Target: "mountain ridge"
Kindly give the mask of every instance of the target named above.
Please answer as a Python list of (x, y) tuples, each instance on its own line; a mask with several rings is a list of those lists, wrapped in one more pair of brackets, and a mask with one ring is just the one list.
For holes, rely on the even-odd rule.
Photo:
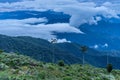
[[(12, 37), (8, 36), (0, 35), (0, 49), (4, 50), (6, 52), (14, 52), (29, 56), (37, 60), (48, 62), (52, 62), (53, 57), (53, 53), (55, 57), (54, 56), (55, 63), (60, 60), (64, 60), (65, 62), (65, 63), (69, 64), (73, 64), (78, 63), (82, 64), (82, 58), (83, 54), (80, 49), (81, 45), (74, 43), (62, 43), (52, 44), (49, 42), (45, 40), (38, 38), (29, 37), (25, 36), (19, 37), (21, 36), (17, 37)], [(95, 49), (88, 48), (87, 53), (85, 55), (85, 59), (86, 63), (90, 63), (92, 65), (99, 67), (105, 67), (106, 65), (107, 59), (107, 55), (102, 52), (94, 50)], [(114, 68), (116, 68), (120, 69), (119, 65), (118, 64), (120, 63), (119, 59), (120, 57), (114, 56), (109, 55), (110, 60), (109, 60), (114, 66)], [(116, 63), (113, 62), (116, 61)]]

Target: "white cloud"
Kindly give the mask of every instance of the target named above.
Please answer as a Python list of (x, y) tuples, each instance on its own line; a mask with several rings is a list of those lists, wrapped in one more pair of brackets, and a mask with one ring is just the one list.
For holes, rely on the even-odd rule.
[(16, 19), (10, 19), (0, 20), (0, 25), (1, 23), (0, 27), (6, 28), (10, 27), (13, 28), (11, 27), (16, 27), (17, 28), (26, 26), (26, 27), (30, 25), (31, 24), (40, 23), (38, 24), (42, 23), (46, 23), (47, 21), (47, 19), (45, 18), (29, 18), (27, 19), (20, 20)]
[(108, 44), (106, 43), (101, 47), (106, 48), (108, 47)]
[(98, 6), (96, 3), (90, 2), (79, 2), (76, 0), (23, 0), (22, 2), (6, 3), (0, 3), (0, 11), (3, 12), (9, 11), (24, 10), (33, 10), (37, 11), (52, 10), (59, 12), (63, 12), (67, 14), (71, 15), (70, 22), (69, 24), (65, 23), (47, 24), (49, 25), (41, 24), (35, 25), (31, 25), (29, 24), (38, 23), (46, 23), (47, 21), (44, 17), (44, 19), (39, 18), (39, 19), (34, 18), (21, 20), (0, 20), (0, 34), (5, 34), (15, 36), (22, 36), (20, 35), (27, 36), (31, 36), (38, 37), (42, 38), (47, 39), (54, 37), (53, 32), (62, 32), (60, 33), (67, 32), (82, 33), (81, 31), (74, 27), (78, 27), (82, 24), (86, 23), (93, 24), (98, 24), (96, 23), (102, 19), (100, 16), (97, 15), (101, 15), (105, 17), (106, 18), (110, 18), (114, 17), (115, 18), (120, 18), (116, 15), (119, 13), (119, 9), (117, 8), (120, 4), (105, 3), (101, 5)]
[[(45, 23), (49, 21), (45, 18), (27, 18), (29, 19), (19, 20), (13, 20), (15, 21), (23, 23), (27, 23), (25, 24), (29, 23), (28, 24), (41, 23)], [(12, 20), (11, 19), (11, 21), (12, 21)]]
[(68, 42), (66, 43), (70, 43), (72, 42), (65, 39), (59, 39), (58, 38), (57, 43), (63, 43)]
[[(71, 15), (70, 24), (70, 25), (74, 26), (78, 26), (77, 27), (84, 23), (97, 24), (98, 20), (93, 18), (93, 16), (102, 15), (107, 18), (109, 18), (113, 17), (118, 18), (116, 11), (116, 7), (114, 8), (115, 5), (110, 3), (105, 3), (100, 6), (99, 6), (96, 4), (92, 2), (79, 2), (76, 0), (25, 0), (21, 2), (9, 3), (0, 3), (0, 10), (3, 11), (21, 10), (39, 10), (37, 11), (46, 10), (50, 10), (48, 9), (60, 12), (63, 12), (67, 14)], [(119, 6), (118, 4), (117, 6)], [(110, 7), (111, 5), (112, 7)]]
[(97, 22), (101, 20), (103, 18), (99, 17), (92, 17), (90, 21), (89, 20), (89, 24), (92, 24), (90, 25), (95, 24), (97, 25)]
[(118, 14), (120, 14), (120, 1), (115, 3), (107, 2), (103, 3), (102, 5), (113, 10)]
[[(0, 25), (1, 23), (0, 28), (0, 34), (3, 34), (13, 36), (30, 36), (42, 38), (44, 39), (48, 39), (56, 37), (56, 36), (53, 35), (53, 32), (66, 33), (72, 33), (70, 32), (75, 33), (82, 33), (80, 30), (74, 27), (73, 27), (66, 23), (62, 23), (50, 24), (45, 25), (47, 24), (43, 24), (46, 22), (48, 21), (44, 18), (37, 18), (39, 19), (35, 18), (28, 18), (30, 19), (26, 19), (20, 20), (14, 19), (0, 20)], [(41, 22), (39, 23), (43, 22), (44, 23), (42, 24), (40, 24), (34, 25), (28, 23), (35, 23), (37, 22)]]
[(96, 44), (93, 46), (90, 47), (96, 49), (100, 48), (104, 48), (104, 49), (109, 47), (110, 46), (106, 43), (104, 44)]
[(93, 48), (98, 49), (100, 47), (98, 45), (94, 45)]

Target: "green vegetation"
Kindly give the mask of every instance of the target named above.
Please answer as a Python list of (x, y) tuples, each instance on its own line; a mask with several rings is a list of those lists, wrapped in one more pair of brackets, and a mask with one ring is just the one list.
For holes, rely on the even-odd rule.
[(82, 65), (78, 64), (68, 65), (63, 62), (64, 61), (59, 61), (58, 64), (48, 63), (39, 62), (35, 60), (30, 58), (31, 57), (21, 55), (19, 54), (20, 55), (13, 53), (6, 53), (2, 52), (4, 53), (0, 54), (0, 80), (120, 80), (120, 71), (118, 70), (113, 70), (110, 75), (107, 73), (106, 69), (101, 68), (97, 68), (90, 65), (84, 64), (84, 68), (82, 68)]
[[(105, 67), (106, 65), (106, 63), (107, 55), (103, 55), (106, 54), (112, 54), (114, 55), (114, 52), (107, 52), (97, 51), (93, 49), (79, 44), (73, 43), (62, 43), (52, 44), (49, 42), (45, 40), (38, 38), (34, 38), (25, 36), (17, 37), (13, 37), (2, 35), (0, 35), (0, 49), (4, 50), (6, 52), (12, 52), (10, 53), (14, 52), (18, 54), (22, 54), (25, 55), (30, 56), (30, 57), (40, 61), (47, 62), (52, 62), (56, 63), (60, 60), (64, 60), (65, 63), (70, 64), (80, 63), (80, 64), (84, 63), (84, 59), (85, 61), (85, 63), (89, 63), (95, 66), (101, 67)], [(120, 64), (120, 57), (115, 56), (112, 56), (108, 55), (109, 59), (108, 63), (109, 62), (115, 67), (113, 68), (120, 69), (120, 66), (117, 64)], [(83, 48), (82, 52), (81, 50), (81, 45)], [(118, 55), (120, 52), (117, 52)]]
[(108, 64), (107, 66), (107, 70), (109, 74), (112, 70), (113, 69), (112, 64)]
[(60, 59), (61, 61), (61, 59), (65, 61), (65, 63), (81, 63), (82, 61), (81, 59), (71, 54), (72, 53), (71, 51), (69, 52), (65, 50), (62, 49), (64, 49), (63, 47), (59, 47), (58, 44), (54, 44), (56, 43), (56, 41), (54, 38), (51, 43), (46, 40), (45, 40), (38, 38), (34, 38), (25, 36), (21, 37), (11, 37), (3, 35), (0, 35), (0, 49), (4, 50), (6, 52), (12, 52), (10, 53), (14, 52), (18, 54), (21, 54), (29, 56), (37, 60), (45, 62), (52, 62), (57, 63)]
[(0, 54), (3, 53), (3, 50), (0, 49)]
[(107, 67), (107, 71), (109, 74), (109, 80), (111, 80), (110, 75), (111, 72), (113, 68), (112, 64), (108, 64)]
[(62, 61), (61, 59), (58, 63), (59, 66), (65, 66), (63, 59)]

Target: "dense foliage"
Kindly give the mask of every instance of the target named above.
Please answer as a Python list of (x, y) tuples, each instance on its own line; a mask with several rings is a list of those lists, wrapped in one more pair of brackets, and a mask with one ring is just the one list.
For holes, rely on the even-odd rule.
[(85, 64), (83, 69), (83, 66), (79, 64), (75, 64), (71, 65), (64, 64), (64, 66), (62, 66), (60, 65), (64, 63), (61, 61), (57, 64), (49, 63), (39, 62), (33, 59), (26, 56), (21, 55), (13, 53), (9, 54), (10, 53), (3, 53), (1, 54), (0, 55), (0, 80), (94, 80), (109, 80), (109, 77), (112, 80), (120, 80), (120, 71), (118, 70), (113, 70), (110, 75), (108, 74), (106, 69), (98, 68), (96, 68), (92, 66), (86, 64), (86, 66)]

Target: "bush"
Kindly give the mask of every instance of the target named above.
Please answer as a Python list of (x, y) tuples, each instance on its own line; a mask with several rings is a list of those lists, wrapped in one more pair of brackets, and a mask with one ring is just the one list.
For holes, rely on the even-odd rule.
[(43, 71), (38, 74), (38, 78), (43, 79), (45, 79), (46, 75), (45, 71)]
[(63, 80), (72, 80), (72, 78), (68, 76), (66, 77), (64, 77)]
[(50, 70), (55, 70), (54, 66), (51, 65), (47, 68)]
[(113, 69), (112, 64), (108, 64), (107, 66), (107, 70), (109, 74), (112, 70)]
[(4, 70), (8, 68), (9, 68), (6, 64), (2, 63), (0, 63), (0, 70)]
[(58, 62), (58, 65), (61, 66), (65, 66), (64, 61), (62, 60)]
[(0, 54), (4, 52), (4, 51), (0, 49)]
[(0, 77), (0, 80), (9, 80), (9, 78), (7, 77)]

